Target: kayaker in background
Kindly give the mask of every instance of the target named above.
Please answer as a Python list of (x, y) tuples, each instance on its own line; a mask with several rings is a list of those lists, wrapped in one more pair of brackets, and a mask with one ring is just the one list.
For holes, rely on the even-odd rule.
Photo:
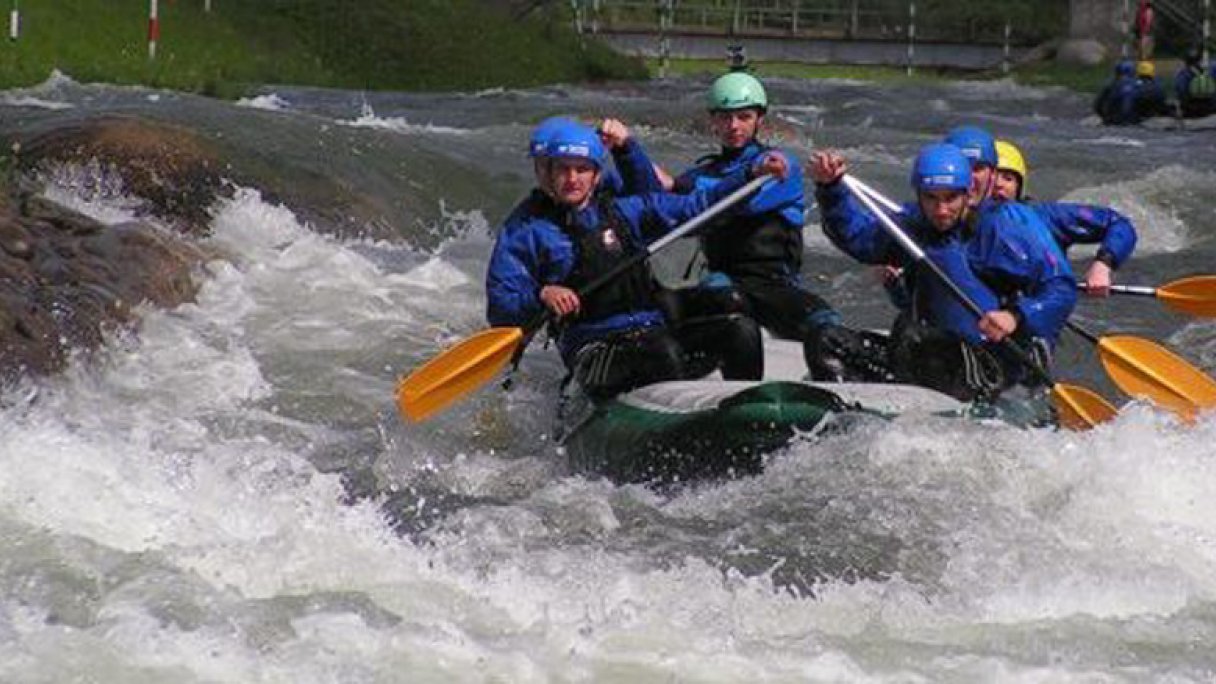
[[(802, 273), (805, 202), (801, 171), (789, 153), (769, 147), (758, 140), (769, 105), (764, 87), (754, 76), (737, 70), (715, 79), (706, 97), (711, 129), (720, 143), (719, 151), (704, 157), (674, 180), (673, 192), (686, 193), (716, 187), (766, 154), (786, 159), (791, 171), (785, 179), (767, 184), (739, 210), (705, 228), (700, 239), (707, 270), (697, 286), (673, 291), (667, 306), (676, 320), (725, 312), (743, 312), (778, 337), (801, 341), (809, 374), (813, 380), (870, 380), (864, 361), (868, 347), (864, 335), (841, 326), (841, 315), (809, 288)], [(753, 367), (755, 380), (763, 374), (762, 354), (745, 365)]]
[[(702, 338), (679, 340), (670, 332), (654, 300), (654, 278), (644, 262), (585, 298), (576, 291), (644, 247), (648, 242), (696, 215), (745, 184), (754, 173), (772, 173), (782, 178), (788, 173), (784, 158), (771, 154), (743, 167), (716, 186), (684, 196), (651, 192), (622, 197), (598, 189), (606, 159), (605, 145), (594, 129), (570, 121), (549, 131), (543, 145), (529, 148), (540, 181), (537, 188), (514, 210), (497, 235), (486, 278), (489, 324), (496, 326), (522, 326), (546, 309), (556, 317), (558, 347), (571, 376), (592, 399), (603, 399), (644, 384), (686, 377), (688, 354), (712, 354), (721, 359), (742, 353), (731, 345), (760, 345), (756, 325), (745, 318), (724, 319), (718, 329)], [(609, 120), (600, 129), (619, 169), (640, 168), (650, 161), (622, 123)]]
[(1167, 116), (1171, 113), (1167, 101), (1164, 89), (1156, 77), (1156, 67), (1152, 61), (1142, 60), (1136, 64), (1136, 76), (1137, 86), (1136, 99), (1137, 117), (1140, 121), (1157, 116)]
[(1202, 48), (1194, 47), (1188, 50), (1184, 58), (1184, 65), (1175, 76), (1173, 85), (1181, 116), (1187, 118), (1205, 117), (1216, 113), (1216, 65), (1211, 65), (1209, 69), (1205, 69), (1202, 60)]
[(1050, 229), (1052, 238), (1065, 253), (1075, 244), (1098, 244), (1098, 250), (1084, 277), (1085, 291), (1089, 296), (1109, 296), (1114, 273), (1131, 255), (1137, 242), (1137, 233), (1133, 224), (1126, 216), (1108, 207), (1070, 203), (1032, 201), (1026, 194), (1028, 167), (1021, 151), (1009, 141), (997, 140), (996, 147), (998, 158), (996, 178), (993, 197), (1000, 201), (1020, 201), (1032, 208)]
[(1104, 125), (1134, 125), (1140, 123), (1141, 119), (1138, 103), (1141, 87), (1135, 75), (1135, 64), (1129, 60), (1122, 60), (1116, 64), (1114, 80), (1105, 86), (1094, 101), (1094, 109)]
[(986, 313), (978, 320), (931, 272), (919, 266), (884, 229), (877, 217), (864, 210), (840, 180), (848, 168), (845, 159), (834, 150), (814, 153), (809, 170), (815, 183), (824, 233), (837, 247), (864, 264), (894, 264), (904, 270), (908, 294), (891, 332), (889, 362), (897, 380), (934, 388), (963, 400), (990, 399), (1016, 384), (1032, 385), (1034, 378), (999, 342), (1011, 336), (1047, 365), (1061, 328), (1071, 313), (1077, 298), (1073, 274), (1058, 256), (1059, 249), (1044, 237), (1046, 230), (1032, 213), (1014, 203), (981, 202), (979, 208), (970, 207), (969, 196), (974, 183), (971, 160), (955, 145), (940, 143), (923, 148), (915, 160), (910, 182), (918, 197), (894, 217), (933, 261)]

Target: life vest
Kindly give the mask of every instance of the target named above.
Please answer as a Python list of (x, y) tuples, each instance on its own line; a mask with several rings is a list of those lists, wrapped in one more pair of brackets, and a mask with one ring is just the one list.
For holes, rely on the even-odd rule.
[[(581, 289), (643, 249), (616, 208), (610, 193), (600, 192), (595, 199), (600, 222), (592, 231), (574, 224), (572, 212), (565, 212), (558, 224), (574, 245), (575, 266), (562, 284), (576, 290)], [(581, 296), (581, 319), (590, 321), (602, 319), (617, 314), (656, 308), (654, 293), (654, 279), (648, 265), (643, 260), (589, 294)]]
[(1192, 78), (1188, 85), (1187, 94), (1189, 99), (1196, 100), (1211, 100), (1216, 99), (1216, 79), (1213, 79), (1212, 75), (1205, 71), (1201, 71)]
[[(703, 230), (701, 243), (709, 270), (733, 276), (751, 276), (770, 277), (797, 274), (801, 269), (804, 244), (801, 226), (791, 227), (777, 210), (760, 215), (747, 216), (737, 214), (724, 216), (712, 222)], [(698, 166), (705, 164), (718, 164), (724, 157), (719, 154), (704, 157), (698, 161)], [(757, 143), (760, 151), (752, 158), (757, 158), (773, 148)]]

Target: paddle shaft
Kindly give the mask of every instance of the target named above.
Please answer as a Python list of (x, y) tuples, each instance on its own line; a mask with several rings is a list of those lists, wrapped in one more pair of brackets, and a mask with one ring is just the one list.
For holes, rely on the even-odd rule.
[[(645, 249), (622, 261), (581, 288), (576, 292), (581, 299), (598, 290), (629, 270), (637, 266), (668, 245), (700, 228), (754, 192), (771, 177), (768, 173), (755, 178), (717, 202), (695, 217), (682, 224), (658, 239), (648, 244)], [(522, 354), (534, 335), (543, 327), (553, 314), (548, 308), (544, 308), (524, 326), (522, 340), (511, 359), (512, 367), (517, 367)]]
[[(929, 258), (920, 246), (905, 233), (900, 228), (874, 200), (866, 189), (853, 178), (846, 175), (841, 179), (852, 193), (876, 216), (888, 234), (919, 264), (928, 268), (962, 305), (978, 318), (983, 318), (985, 313), (974, 300), (961, 289), (939, 266)], [(1048, 385), (1054, 385), (1054, 381), (1045, 369), (1038, 363), (1018, 344), (1010, 337), (1006, 337), (1000, 342), (1011, 354), (1040, 380)]]
[[(1118, 285), (1111, 285), (1109, 289), (1112, 293), (1148, 297), (1158, 297), (1158, 292), (1156, 287), (1146, 286)], [(1084, 290), (1088, 289), (1084, 282), (1077, 282), (1078, 289)]]

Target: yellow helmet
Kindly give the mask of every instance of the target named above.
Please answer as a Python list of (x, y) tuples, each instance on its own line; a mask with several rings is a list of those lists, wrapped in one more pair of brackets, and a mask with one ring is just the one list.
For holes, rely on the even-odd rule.
[(1010, 142), (998, 139), (995, 143), (998, 157), (997, 170), (1009, 171), (1017, 174), (1021, 180), (1019, 191), (1019, 198), (1024, 194), (1028, 177), (1028, 169), (1023, 156), (1018, 148)]
[(1136, 66), (1136, 75), (1140, 77), (1155, 78), (1156, 71), (1154, 62), (1148, 61), (1139, 61)]

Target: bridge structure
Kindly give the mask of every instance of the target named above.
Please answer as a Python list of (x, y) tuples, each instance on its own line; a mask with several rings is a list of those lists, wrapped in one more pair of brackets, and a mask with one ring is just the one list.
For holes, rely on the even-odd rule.
[[(662, 65), (670, 58), (722, 59), (730, 46), (743, 45), (749, 57), (760, 60), (810, 63), (869, 64), (977, 69), (1009, 68), (1036, 46), (1053, 39), (1096, 45), (1102, 59), (1129, 53), (1137, 0), (1073, 0), (1047, 21), (1020, 3), (993, 3), (990, 12), (963, 15), (934, 13), (934, 3), (919, 0), (569, 0), (577, 31), (594, 33), (626, 53), (658, 59)], [(1155, 0), (1158, 27), (1194, 32), (1196, 41), (1210, 42), (1210, 0)], [(1054, 32), (1043, 27), (1055, 20)]]

